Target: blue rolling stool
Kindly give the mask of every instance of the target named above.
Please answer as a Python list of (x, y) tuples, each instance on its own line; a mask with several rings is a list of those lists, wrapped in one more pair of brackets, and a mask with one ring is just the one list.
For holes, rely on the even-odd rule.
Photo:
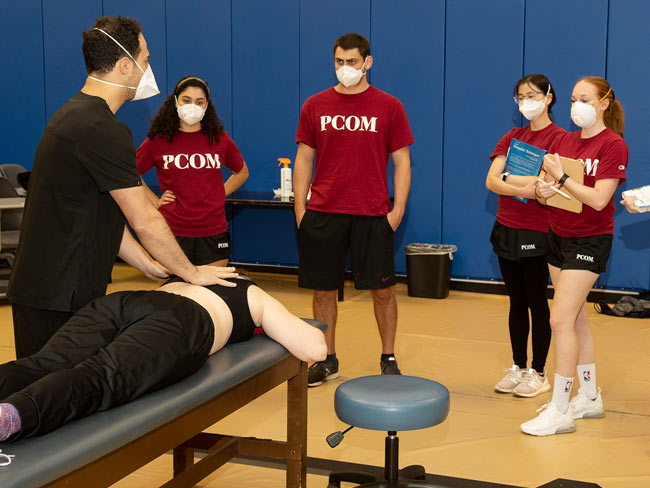
[(344, 382), (337, 388), (334, 401), (336, 413), (340, 420), (351, 426), (343, 433), (337, 432), (327, 437), (328, 444), (333, 448), (341, 441), (345, 432), (353, 427), (387, 431), (385, 443), (385, 471), (383, 480), (369, 473), (355, 472), (335, 472), (330, 474), (328, 488), (340, 488), (341, 482), (357, 483), (367, 488), (410, 487), (431, 486), (420, 480), (425, 480), (425, 468), (419, 465), (409, 466), (399, 471), (398, 464), (398, 442), (397, 431), (421, 429), (437, 425), (445, 420), (449, 412), (450, 398), (448, 389), (437, 382), (417, 377), (397, 375), (377, 375), (357, 378)]

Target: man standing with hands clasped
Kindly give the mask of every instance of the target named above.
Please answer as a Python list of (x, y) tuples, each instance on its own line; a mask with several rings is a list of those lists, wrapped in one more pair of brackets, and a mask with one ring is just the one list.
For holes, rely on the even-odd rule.
[[(351, 33), (338, 38), (333, 47), (336, 75), (340, 83), (309, 98), (302, 107), (296, 139), (298, 145), (294, 175), (295, 210), (299, 233), (299, 287), (314, 289), (313, 316), (328, 325), (326, 336), (328, 355), (325, 361), (314, 363), (309, 370), (309, 387), (339, 377), (335, 346), (335, 331), (337, 316), (337, 290), (343, 279), (348, 249), (356, 288), (370, 290), (382, 343), (380, 366), (382, 374), (401, 374), (393, 353), (397, 323), (397, 304), (392, 286), (395, 285), (393, 236), (403, 217), (408, 196), (411, 178), (409, 145), (414, 141), (403, 106), (396, 98), (369, 85), (366, 75), (373, 63), (368, 40), (360, 34)], [(388, 193), (387, 168), (389, 154), (394, 159), (394, 202), (392, 209)], [(311, 181), (311, 198), (307, 207), (307, 194)]]

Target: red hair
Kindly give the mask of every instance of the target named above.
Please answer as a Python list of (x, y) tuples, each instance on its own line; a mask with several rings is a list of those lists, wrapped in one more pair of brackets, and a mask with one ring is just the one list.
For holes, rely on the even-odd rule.
[(596, 76), (586, 76), (577, 81), (584, 81), (592, 85), (596, 90), (597, 95), (600, 100), (609, 100), (610, 102), (608, 107), (603, 114), (603, 121), (606, 127), (623, 137), (624, 123), (624, 116), (622, 106), (616, 98), (613, 90), (607, 80)]

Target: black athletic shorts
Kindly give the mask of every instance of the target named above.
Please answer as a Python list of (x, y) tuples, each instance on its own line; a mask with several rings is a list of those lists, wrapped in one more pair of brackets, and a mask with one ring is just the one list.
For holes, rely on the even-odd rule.
[(385, 216), (370, 216), (327, 213), (307, 210), (300, 224), (299, 231), (299, 287), (320, 290), (336, 290), (343, 281), (348, 249), (356, 289), (381, 289), (395, 284), (394, 261), (394, 232)]
[(547, 260), (550, 265), (562, 269), (567, 269), (586, 270), (598, 274), (605, 272), (612, 245), (613, 236), (609, 234), (574, 238), (565, 238), (557, 235), (553, 231), (549, 230), (549, 235), (547, 256)]
[(231, 254), (231, 240), (229, 231), (220, 234), (203, 237), (188, 237), (176, 236), (176, 240), (192, 264), (196, 266), (209, 264), (219, 260), (228, 259)]
[(547, 233), (528, 229), (519, 229), (511, 228), (495, 221), (492, 233), (490, 238), (495, 254), (503, 258), (513, 261), (517, 261), (523, 258), (542, 256), (546, 256), (548, 238)]

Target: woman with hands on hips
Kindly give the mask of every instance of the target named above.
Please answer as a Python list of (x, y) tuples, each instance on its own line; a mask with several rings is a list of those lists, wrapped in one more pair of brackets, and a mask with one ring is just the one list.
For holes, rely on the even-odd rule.
[[(506, 374), (494, 387), (495, 391), (502, 393), (512, 393), (517, 396), (532, 397), (551, 389), (545, 373), (545, 365), (551, 339), (547, 290), (549, 274), (546, 259), (546, 249), (548, 226), (548, 210), (534, 199), (537, 176), (524, 176), (512, 175), (505, 172), (507, 154), (513, 138), (542, 149), (548, 149), (553, 141), (565, 131), (553, 123), (550, 117), (556, 98), (555, 93), (548, 78), (542, 74), (530, 74), (519, 80), (514, 86), (514, 98), (522, 115), (531, 122), (524, 127), (511, 129), (500, 140), (490, 157), (492, 161), (486, 180), (486, 187), (500, 196), (497, 214), (490, 240), (497, 255), (500, 269), (510, 300), (508, 323), (514, 365), (506, 370)], [(532, 362), (529, 369), (527, 365), (528, 337), (532, 326)], [(528, 198), (526, 202), (511, 197)]]
[[(198, 77), (186, 76), (178, 82), (172, 94), (167, 98), (154, 118), (146, 138), (137, 151), (137, 162), (139, 173), (143, 174), (155, 166), (159, 182), (163, 193), (159, 200), (151, 191), (149, 196), (165, 217), (179, 244), (191, 262), (196, 265), (226, 266), (231, 252), (231, 240), (225, 213), (225, 198), (241, 186), (248, 177), (248, 168), (238, 148), (226, 132), (210, 98), (210, 90), (206, 82)], [(230, 169), (233, 173), (224, 184), (221, 171), (222, 164)]]
[[(555, 344), (556, 364), (552, 400), (541, 408), (539, 416), (521, 425), (522, 431), (528, 434), (542, 436), (576, 431), (574, 419), (605, 417), (600, 389), (596, 387), (596, 376), (594, 342), (589, 326), (586, 299), (599, 274), (605, 271), (613, 240), (615, 206), (613, 200), (615, 190), (625, 179), (628, 160), (628, 149), (623, 137), (623, 110), (608, 82), (601, 77), (584, 77), (577, 82), (572, 93), (571, 118), (582, 130), (564, 134), (555, 139), (544, 159), (543, 170), (555, 180), (550, 182), (540, 182), (536, 189), (538, 200), (543, 203), (562, 186), (583, 204), (581, 214), (549, 206), (550, 225), (547, 258), (555, 293), (551, 309), (550, 321)], [(584, 183), (580, 184), (564, 174), (559, 156), (580, 160), (584, 166)], [(576, 370), (580, 384), (578, 394), (569, 402)]]

